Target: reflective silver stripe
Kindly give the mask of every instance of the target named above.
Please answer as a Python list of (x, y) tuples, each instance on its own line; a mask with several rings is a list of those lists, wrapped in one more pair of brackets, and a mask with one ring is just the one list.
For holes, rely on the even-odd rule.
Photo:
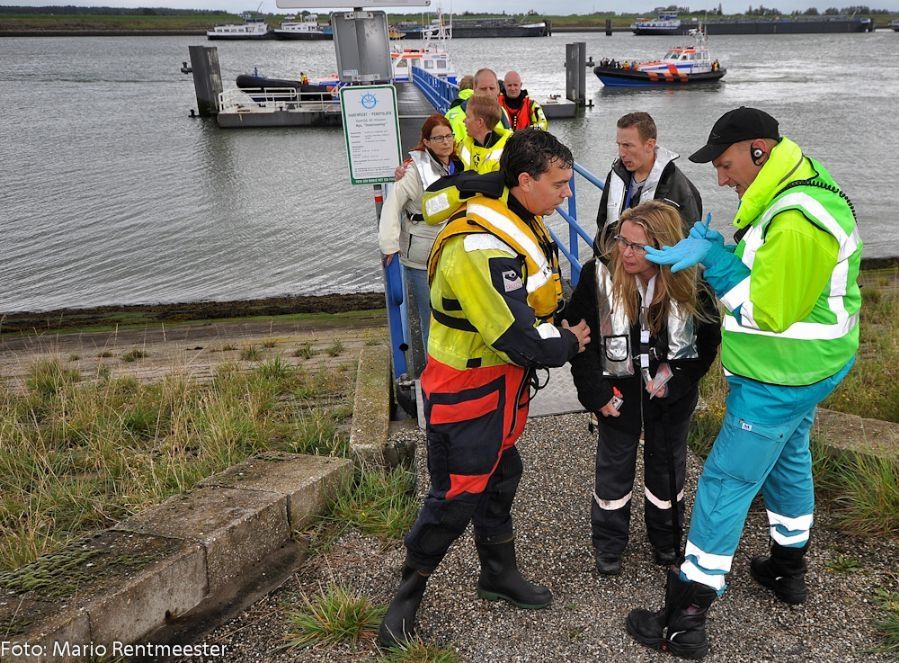
[(850, 235), (844, 230), (837, 221), (828, 211), (821, 202), (804, 192), (798, 191), (785, 195), (763, 214), (760, 225), (766, 226), (774, 216), (786, 208), (798, 206), (804, 208), (826, 227), (828, 231), (838, 242), (840, 249), (837, 260), (845, 260), (857, 249), (857, 232)]
[[(645, 488), (645, 496), (648, 501), (658, 508), (664, 510), (671, 509), (671, 500), (663, 500), (654, 495), (648, 488)], [(684, 492), (683, 489), (678, 493), (677, 497), (678, 503), (684, 499)]]
[(703, 584), (712, 588), (718, 591), (722, 590), (725, 586), (725, 579), (724, 575), (712, 574), (705, 573), (690, 560), (686, 560), (681, 565), (680, 570), (689, 580)]
[(789, 517), (767, 510), (767, 514), (770, 525), (774, 526), (779, 524), (792, 531), (805, 530), (809, 530), (813, 523), (813, 514), (808, 514), (796, 517)]
[(536, 329), (541, 339), (556, 338), (560, 338), (561, 335), (559, 329), (553, 325), (548, 323), (544, 323), (537, 326)]
[(479, 250), (498, 250), (507, 253), (513, 257), (517, 255), (515, 250), (496, 236), (489, 234), (480, 233), (466, 235), (463, 242), (464, 249), (468, 252)]
[(688, 540), (685, 549), (685, 557), (693, 556), (702, 567), (711, 570), (719, 570), (725, 572), (729, 572), (731, 568), (733, 557), (732, 555), (719, 555), (705, 552)]
[(740, 307), (744, 302), (749, 301), (750, 295), (750, 285), (751, 277), (748, 276), (720, 298), (720, 300), (726, 307), (731, 312)]
[(770, 529), (770, 535), (773, 540), (780, 545), (784, 546), (788, 546), (792, 544), (803, 543), (809, 539), (809, 534), (808, 530), (796, 535), (784, 535), (779, 533), (776, 527), (772, 526)]
[[(834, 325), (803, 322), (796, 323), (782, 333), (760, 330), (754, 318), (753, 307), (748, 295), (741, 310), (741, 320), (739, 324), (733, 317), (726, 317), (724, 328), (729, 331), (766, 335), (805, 340), (830, 340), (841, 338), (855, 327), (859, 316), (849, 316), (846, 310), (844, 296), (848, 288), (849, 258), (859, 247), (860, 238), (856, 227), (848, 234), (821, 202), (806, 193), (794, 192), (786, 195), (765, 211), (759, 222), (751, 227), (744, 237), (744, 249), (741, 260), (751, 269), (754, 263), (755, 254), (764, 242), (765, 229), (775, 215), (789, 208), (800, 207), (816, 218), (839, 243), (838, 260), (831, 276), (828, 298), (828, 307), (838, 320)], [(729, 311), (733, 312), (734, 308), (722, 298)]]
[(541, 249), (507, 217), (487, 206), (476, 203), (469, 203), (467, 207), (467, 214), (479, 216), (486, 222), (514, 239), (526, 252), (531, 259), (538, 267), (538, 271), (534, 274), (528, 273), (526, 286), (529, 293), (533, 292), (550, 280), (552, 273)]
[(444, 192), (434, 196), (425, 201), (425, 211), (427, 216), (434, 216), (441, 212), (448, 210), (450, 206), (448, 194)]
[(617, 500), (603, 500), (598, 497), (594, 491), (593, 497), (599, 507), (604, 510), (616, 510), (625, 506), (631, 499), (632, 495), (632, 490), (624, 497)]
[(774, 337), (807, 340), (833, 340), (841, 338), (853, 330), (860, 320), (857, 313), (833, 324), (798, 322), (793, 324), (786, 330), (780, 333), (762, 330), (744, 325), (739, 322), (731, 315), (725, 316), (724, 329), (731, 332), (744, 333)]
[(467, 144), (463, 143), (459, 152), (459, 156), (466, 168), (470, 168), (472, 159), (471, 152), (468, 147)]

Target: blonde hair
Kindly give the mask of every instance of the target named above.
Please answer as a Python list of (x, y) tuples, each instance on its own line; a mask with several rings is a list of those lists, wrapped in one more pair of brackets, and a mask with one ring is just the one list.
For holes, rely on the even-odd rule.
[[(660, 269), (657, 276), (653, 299), (648, 308), (647, 324), (652, 334), (657, 336), (666, 326), (672, 302), (676, 302), (685, 313), (705, 321), (710, 321), (710, 317), (703, 312), (698, 302), (698, 290), (708, 288), (698, 276), (698, 271), (695, 267), (674, 273), (669, 269)], [(622, 213), (616, 227), (616, 235), (624, 222), (628, 221), (643, 228), (647, 238), (647, 244), (658, 248), (662, 246), (673, 246), (684, 237), (683, 225), (679, 214), (675, 208), (663, 202), (652, 200), (641, 204)], [(636, 277), (626, 273), (621, 260), (620, 246), (615, 242), (607, 251), (613, 282), (613, 296), (617, 304), (623, 306), (629, 320), (638, 322), (640, 313)]]
[(476, 95), (467, 100), (467, 109), (470, 109), (474, 116), (483, 119), (488, 130), (492, 131), (496, 124), (499, 123), (502, 116), (502, 111), (496, 98)]

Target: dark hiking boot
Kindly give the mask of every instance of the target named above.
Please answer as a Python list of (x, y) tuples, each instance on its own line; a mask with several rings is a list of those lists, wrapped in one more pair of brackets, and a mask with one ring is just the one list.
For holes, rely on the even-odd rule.
[(477, 592), (480, 597), (492, 601), (503, 599), (523, 609), (539, 609), (547, 607), (552, 602), (552, 594), (547, 588), (527, 581), (518, 570), (515, 551), (514, 538), (506, 542), (498, 543), (475, 542), (481, 566)]
[(659, 565), (667, 567), (675, 563), (678, 558), (677, 554), (673, 548), (663, 548), (653, 547), (653, 554), (655, 563)]
[(602, 575), (612, 576), (620, 574), (621, 569), (621, 561), (619, 556), (615, 555), (601, 554), (597, 554), (595, 561), (595, 564), (597, 572)]
[(717, 595), (715, 590), (703, 584), (680, 579), (679, 569), (673, 567), (668, 570), (665, 605), (658, 613), (642, 609), (632, 610), (626, 620), (627, 631), (641, 644), (660, 651), (666, 651), (676, 656), (691, 659), (701, 659), (708, 653), (709, 645), (705, 630), (705, 623), (708, 610)]
[(402, 574), (402, 580), (379, 628), (378, 637), (378, 643), (383, 649), (407, 642), (414, 637), (414, 622), (416, 613), (422, 599), (429, 576), (408, 566), (404, 566)]
[(770, 557), (754, 557), (751, 561), (750, 572), (753, 579), (763, 586), (773, 590), (778, 599), (789, 604), (795, 605), (804, 603), (807, 598), (807, 590), (805, 582), (806, 564), (804, 556), (808, 548), (808, 542), (801, 548), (792, 548), (773, 543)]

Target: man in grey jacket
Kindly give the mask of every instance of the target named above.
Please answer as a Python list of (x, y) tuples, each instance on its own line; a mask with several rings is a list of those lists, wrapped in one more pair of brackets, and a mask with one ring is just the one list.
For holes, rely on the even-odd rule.
[(611, 241), (620, 214), (625, 210), (637, 206), (640, 202), (654, 199), (663, 201), (675, 207), (683, 220), (685, 235), (702, 214), (702, 203), (700, 194), (693, 184), (677, 167), (674, 162), (678, 155), (657, 144), (657, 130), (653, 118), (646, 112), (634, 112), (622, 116), (617, 123), (616, 141), (619, 156), (613, 163), (606, 180), (597, 216), (597, 232), (594, 242), (594, 251), (599, 256), (603, 256)]

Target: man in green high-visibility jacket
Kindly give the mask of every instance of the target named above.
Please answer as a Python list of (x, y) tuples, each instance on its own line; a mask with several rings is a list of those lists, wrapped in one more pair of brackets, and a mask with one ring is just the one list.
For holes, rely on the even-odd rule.
[(750, 575), (786, 603), (797, 604), (806, 601), (805, 559), (813, 517), (814, 497), (809, 436), (817, 404), (830, 394), (851, 368), (858, 348), (861, 295), (857, 282), (862, 248), (852, 204), (820, 163), (804, 154), (796, 143), (780, 135), (777, 120), (761, 110), (743, 107), (728, 112), (715, 123), (706, 145), (690, 157), (693, 162), (714, 164), (720, 185), (734, 188), (741, 201), (734, 220), (739, 244), (725, 247), (722, 235), (698, 221), (688, 237), (673, 247), (647, 248), (647, 259), (677, 271), (702, 262), (705, 278), (725, 306), (721, 358), (729, 385), (725, 418), (699, 481), (686, 547), (680, 567), (670, 569), (663, 611), (632, 610), (627, 620), (628, 632), (644, 645), (689, 658), (701, 658), (709, 649), (704, 627), (707, 610), (723, 589), (752, 499), (761, 489), (765, 500), (772, 542), (770, 556), (753, 558)]

